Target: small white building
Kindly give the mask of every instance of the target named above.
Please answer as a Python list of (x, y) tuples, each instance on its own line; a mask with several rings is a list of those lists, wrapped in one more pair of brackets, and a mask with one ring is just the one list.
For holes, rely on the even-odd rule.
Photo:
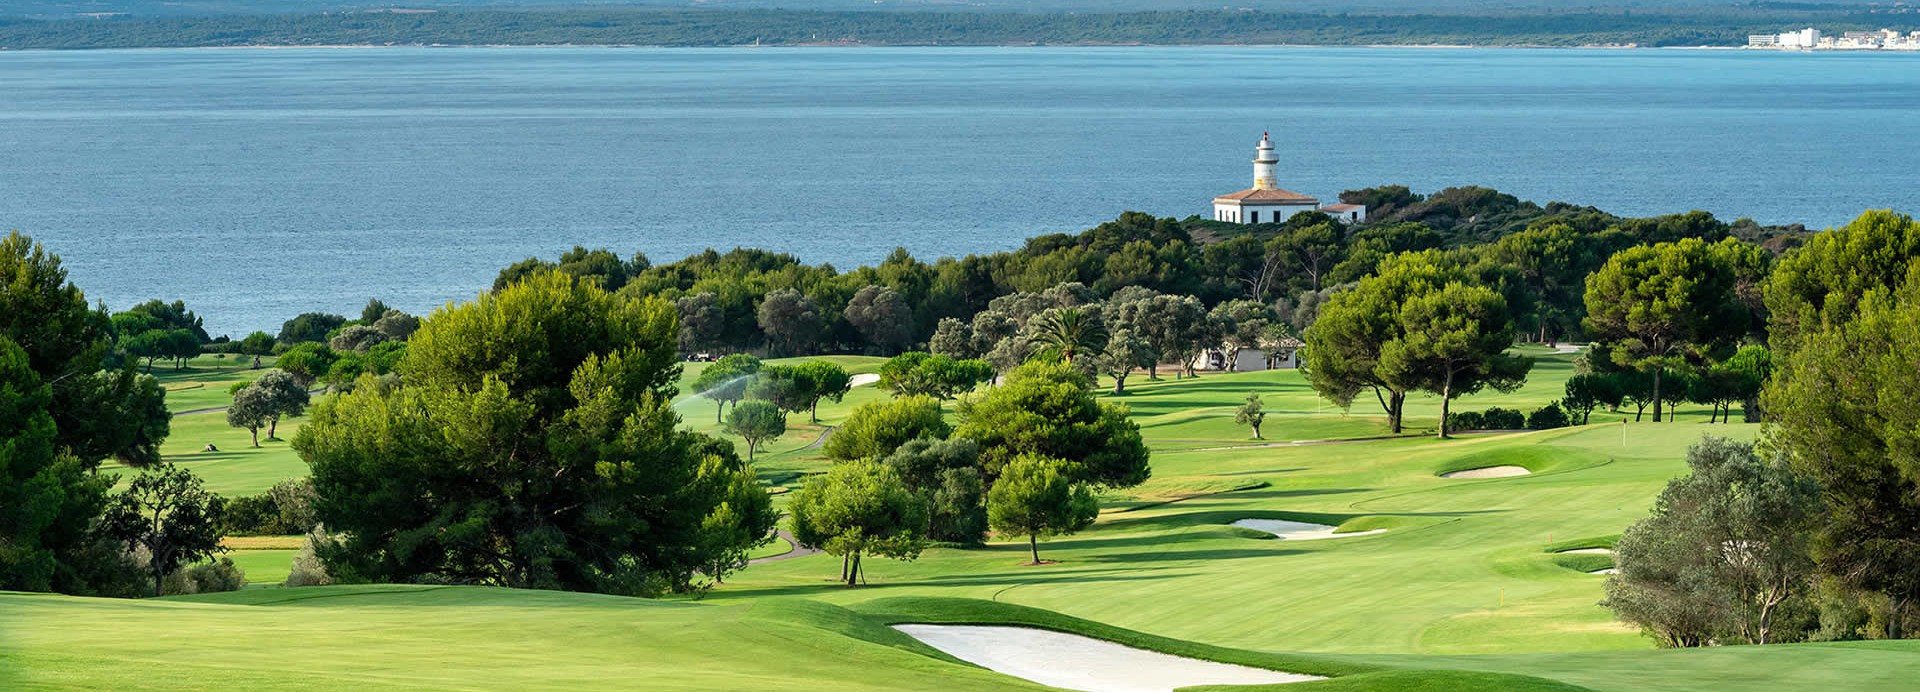
[(1300, 340), (1287, 336), (1262, 340), (1259, 348), (1237, 348), (1226, 346), (1207, 350), (1196, 366), (1197, 370), (1219, 371), (1254, 372), (1275, 369), (1294, 369), (1298, 367), (1298, 351), (1305, 345)]
[(1276, 170), (1278, 161), (1273, 144), (1265, 132), (1255, 150), (1253, 188), (1218, 196), (1213, 199), (1213, 219), (1217, 221), (1245, 224), (1254, 224), (1283, 222), (1302, 211), (1322, 211), (1346, 223), (1358, 223), (1366, 220), (1366, 211), (1364, 205), (1342, 204), (1322, 206), (1317, 198), (1278, 188)]
[(1323, 206), (1318, 210), (1338, 220), (1348, 224), (1358, 223), (1365, 220), (1366, 209), (1364, 205), (1343, 203)]

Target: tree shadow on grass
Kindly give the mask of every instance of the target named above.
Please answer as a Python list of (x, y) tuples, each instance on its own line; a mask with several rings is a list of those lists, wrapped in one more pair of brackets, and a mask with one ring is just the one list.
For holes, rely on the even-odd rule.
[[(1034, 567), (1016, 567), (1010, 564), (1009, 569), (1032, 570), (1000, 572), (988, 574), (950, 575), (921, 578), (902, 578), (884, 577), (884, 581), (849, 587), (827, 575), (817, 584), (764, 587), (748, 587), (735, 590), (723, 588), (710, 593), (707, 598), (759, 597), (791, 595), (816, 595), (822, 593), (847, 591), (872, 592), (903, 588), (998, 586), (1017, 586), (1059, 583), (1086, 584), (1090, 583), (1148, 581), (1195, 576), (1193, 572), (1173, 572), (1155, 571), (1143, 574), (1139, 570), (1087, 569), (1058, 570), (1059, 563)], [(1067, 565), (1076, 560), (1066, 560)]]
[(1107, 514), (1123, 514), (1178, 504), (1183, 508), (1198, 508), (1240, 503), (1250, 499), (1279, 499), (1348, 493), (1369, 492), (1370, 488), (1340, 489), (1302, 489), (1277, 491), (1261, 489), (1268, 484), (1263, 482), (1254, 487), (1240, 490), (1225, 490), (1165, 500), (1145, 501), (1117, 501), (1108, 503), (1105, 508)]
[(1096, 555), (1087, 558), (1097, 562), (1134, 564), (1156, 562), (1195, 561), (1214, 561), (1253, 558), (1276, 557), (1301, 554), (1307, 551), (1282, 549), (1267, 550), (1245, 549), (1211, 549), (1207, 550), (1174, 550), (1147, 552), (1117, 553)]
[[(1164, 546), (1179, 543), (1189, 538), (1200, 539), (1223, 537), (1219, 535), (1185, 537), (1175, 534), (1156, 534), (1119, 537), (1104, 537), (1083, 535), (1079, 537), (1049, 541), (1041, 544), (1041, 552), (1066, 550), (1081, 551), (1094, 551), (1146, 546)], [(1028, 546), (1024, 544), (1009, 547), (1010, 556), (1015, 546), (1023, 555)]]
[(1308, 470), (1304, 467), (1269, 469), (1230, 472), (1226, 472), (1211, 474), (1218, 476), (1242, 476), (1287, 473)]
[(236, 451), (230, 451), (224, 450), (216, 452), (197, 451), (181, 454), (165, 455), (165, 461), (182, 465), (190, 469), (197, 464), (241, 460), (251, 457), (271, 448), (264, 446), (257, 449), (248, 446)]
[(1307, 489), (1284, 489), (1262, 488), (1235, 492), (1221, 495), (1218, 499), (1227, 500), (1268, 499), (1282, 499), (1317, 496), (1372, 492), (1378, 489), (1370, 488), (1329, 488)]

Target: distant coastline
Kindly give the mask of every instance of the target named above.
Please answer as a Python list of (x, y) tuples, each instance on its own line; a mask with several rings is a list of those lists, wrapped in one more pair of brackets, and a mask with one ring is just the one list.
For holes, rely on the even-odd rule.
[(536, 10), (361, 11), (289, 15), (223, 15), (191, 18), (110, 16), (73, 19), (0, 19), (0, 50), (69, 50), (131, 48), (247, 48), (575, 46), (632, 47), (865, 47), (1330, 46), (1454, 49), (1477, 48), (1738, 48), (1752, 35), (1812, 22), (1841, 31), (1877, 29), (1920, 30), (1920, 13), (1878, 14), (1865, 8), (1809, 9), (1752, 5), (1716, 8), (1673, 9), (1664, 14), (1633, 10), (1586, 9), (1566, 12), (1513, 11), (1478, 14), (1331, 14), (1221, 11), (1134, 12), (1102, 14), (763, 10), (759, 11), (610, 8)]
[[(175, 50), (242, 51), (409, 49), (805, 49), (832, 48), (895, 49), (939, 48), (954, 49), (1033, 48), (1271, 48), (1294, 49), (1375, 49), (1461, 51), (1497, 50), (1518, 51), (1536, 50), (1641, 51), (1700, 51), (1799, 54), (1838, 52), (1877, 52), (1857, 51), (1762, 50), (1740, 46), (1699, 45), (1695, 46), (1653, 46), (1606, 44), (1578, 45), (1532, 44), (1421, 44), (1243, 43), (1094, 43), (926, 44), (823, 43), (773, 44), (681, 45), (674, 44), (516, 43), (465, 44), (451, 43), (278, 44), (139, 46), (88, 48), (17, 48), (0, 46), (0, 53), (88, 50), (122, 50), (145, 51)], [(1883, 53), (1907, 53), (1911, 51), (1876, 51)]]

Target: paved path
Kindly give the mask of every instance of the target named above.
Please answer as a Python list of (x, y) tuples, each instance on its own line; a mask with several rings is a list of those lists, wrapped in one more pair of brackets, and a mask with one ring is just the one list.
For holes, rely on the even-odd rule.
[(786, 529), (776, 529), (775, 534), (778, 538), (786, 541), (793, 546), (793, 550), (783, 554), (749, 560), (747, 564), (751, 565), (797, 558), (821, 553), (821, 550), (802, 547)]

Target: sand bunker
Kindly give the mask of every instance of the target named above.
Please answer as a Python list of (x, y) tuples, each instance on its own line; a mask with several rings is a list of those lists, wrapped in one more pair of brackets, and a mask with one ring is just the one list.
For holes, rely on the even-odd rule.
[(1586, 573), (1596, 575), (1609, 575), (1617, 573), (1617, 568), (1610, 568), (1612, 567), (1598, 570), (1594, 570)]
[(1608, 548), (1578, 548), (1580, 549), (1563, 550), (1558, 552), (1564, 554), (1594, 554), (1611, 555), (1612, 551)]
[(1244, 519), (1235, 521), (1230, 525), (1271, 533), (1280, 539), (1291, 540), (1312, 540), (1361, 536), (1383, 533), (1386, 529), (1340, 533), (1335, 533), (1336, 527), (1311, 523), (1271, 519)]
[(1199, 685), (1258, 685), (1318, 680), (1323, 678), (1169, 655), (1082, 636), (1024, 627), (906, 624), (894, 628), (952, 656), (996, 672), (1059, 688), (1105, 692), (1158, 692)]
[(878, 374), (869, 373), (852, 375), (849, 380), (850, 386), (857, 387), (877, 383), (880, 378)]
[(1530, 471), (1523, 467), (1511, 465), (1494, 466), (1443, 473), (1441, 477), (1451, 479), (1475, 479), (1502, 478), (1529, 475)]

